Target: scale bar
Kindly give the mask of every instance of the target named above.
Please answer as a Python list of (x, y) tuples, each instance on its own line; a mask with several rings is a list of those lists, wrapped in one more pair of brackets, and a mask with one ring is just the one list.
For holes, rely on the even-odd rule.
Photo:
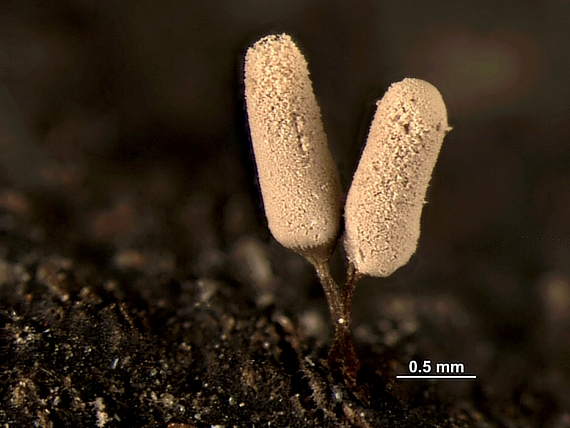
[(437, 380), (445, 380), (449, 379), (458, 380), (473, 380), (477, 379), (477, 375), (396, 375), (396, 379), (414, 379)]

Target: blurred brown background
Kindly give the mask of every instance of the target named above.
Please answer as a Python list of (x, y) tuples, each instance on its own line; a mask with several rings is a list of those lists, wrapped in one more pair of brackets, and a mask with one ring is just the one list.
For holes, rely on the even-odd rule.
[(464, 361), (470, 371), (502, 380), (496, 387), (509, 393), (527, 382), (562, 405), (570, 405), (570, 88), (570, 2), (564, 0), (460, 1), (221, 0), (25, 1), (2, 1), (0, 15), (0, 229), (20, 231), (29, 239), (57, 250), (114, 258), (117, 263), (137, 263), (128, 257), (131, 249), (146, 249), (157, 269), (176, 271), (181, 276), (215, 276), (224, 256), (243, 236), (254, 235), (268, 249), (276, 274), (300, 285), (276, 291), (292, 302), (308, 283), (313, 287), (309, 298), (322, 298), (309, 269), (297, 258), (270, 241), (262, 213), (248, 137), (242, 90), (242, 62), (245, 49), (260, 37), (273, 32), (289, 32), (306, 55), (331, 146), (346, 190), (356, 164), (375, 105), (390, 83), (408, 76), (426, 79), (439, 88), (448, 106), (449, 122), (454, 128), (445, 140), (427, 198), (420, 249), (408, 267), (388, 280), (365, 280), (355, 294), (355, 324), (392, 315), (401, 318), (411, 303), (421, 325), (421, 312), (438, 312), (452, 325), (441, 327), (442, 335), (430, 351), (432, 359)]

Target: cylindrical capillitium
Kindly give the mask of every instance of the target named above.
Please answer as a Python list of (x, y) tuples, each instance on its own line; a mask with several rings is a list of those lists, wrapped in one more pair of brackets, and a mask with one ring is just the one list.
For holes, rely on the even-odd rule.
[(319, 108), (313, 91), (306, 60), (288, 34), (267, 36), (255, 43), (247, 52), (245, 59), (245, 97), (251, 137), (265, 212), (270, 230), (277, 241), (286, 247), (307, 256), (326, 259), (336, 243), (341, 215), (341, 192), (336, 166), (329, 151)]
[(434, 86), (424, 80), (408, 78), (400, 82), (392, 84), (384, 96), (377, 104), (377, 109), (370, 128), (366, 144), (348, 193), (345, 209), (345, 231), (344, 246), (348, 257), (359, 273), (379, 277), (388, 276), (408, 262), (415, 251), (420, 234), (420, 219), (427, 189), (445, 134), (449, 131), (446, 108), (440, 93)]

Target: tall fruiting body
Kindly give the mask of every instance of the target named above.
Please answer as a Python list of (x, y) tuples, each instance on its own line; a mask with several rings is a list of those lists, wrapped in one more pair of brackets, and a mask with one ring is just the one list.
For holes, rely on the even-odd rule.
[(265, 211), (269, 227), (276, 240), (286, 247), (303, 255), (313, 262), (327, 260), (336, 243), (341, 216), (341, 192), (336, 166), (329, 151), (319, 109), (309, 76), (306, 60), (288, 35), (269, 35), (255, 43), (247, 52), (245, 59), (245, 95), (250, 132)]
[(448, 125), (446, 107), (440, 94), (434, 86), (423, 80), (409, 78), (391, 85), (382, 99), (378, 102), (365, 147), (348, 193), (345, 209), (345, 228), (344, 247), (350, 261), (359, 273), (379, 277), (386, 277), (408, 262), (415, 251), (420, 234), (420, 220), (426, 192), (445, 134), (451, 129)]

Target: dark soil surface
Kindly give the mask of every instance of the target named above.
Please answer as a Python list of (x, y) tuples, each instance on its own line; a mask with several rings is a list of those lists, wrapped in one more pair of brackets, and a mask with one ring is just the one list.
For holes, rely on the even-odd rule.
[[(101, 1), (3, 1), (0, 9), (0, 427), (562, 427), (570, 426), (570, 86), (569, 3), (556, 0), (540, 2), (394, 2), (309, 0), (262, 2), (151, 0)], [(452, 131), (446, 138), (427, 197), (419, 249), (408, 265), (386, 279), (365, 278), (356, 290), (353, 305), (353, 337), (362, 364), (357, 392), (331, 376), (326, 363), (333, 332), (324, 294), (309, 264), (271, 239), (263, 214), (243, 109), (242, 60), (247, 45), (276, 30), (290, 33), (306, 53), (330, 143), (347, 190), (377, 100), (391, 83), (407, 76), (424, 78), (439, 88), (448, 105)], [(478, 375), (475, 381), (401, 381), (395, 377), (427, 362), (459, 363), (465, 373)], [(332, 259), (333, 274), (342, 282), (346, 266), (340, 248)]]

